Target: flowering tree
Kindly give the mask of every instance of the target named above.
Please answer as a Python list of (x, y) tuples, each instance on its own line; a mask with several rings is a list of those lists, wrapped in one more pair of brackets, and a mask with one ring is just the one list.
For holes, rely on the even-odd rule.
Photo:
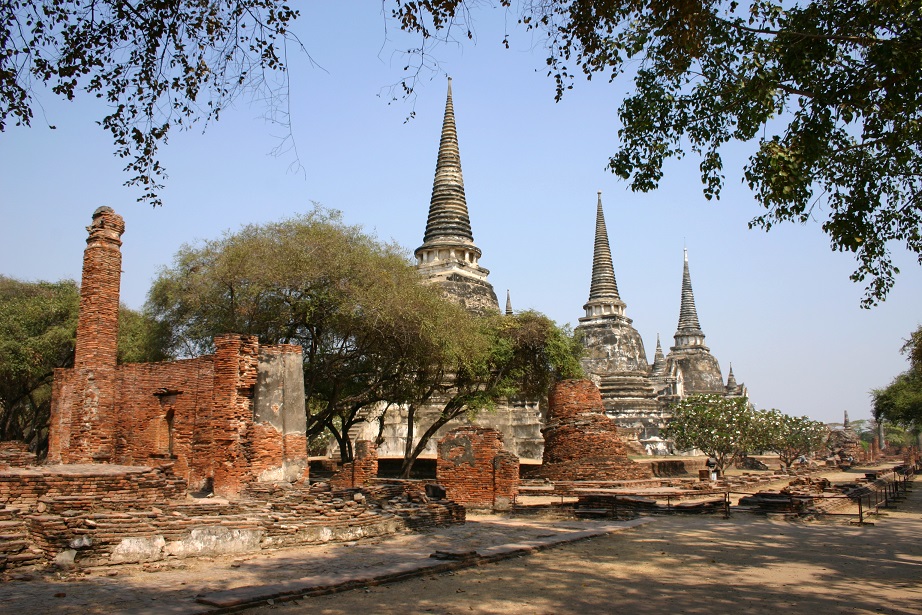
[(664, 431), (665, 436), (673, 440), (675, 447), (681, 450), (698, 449), (717, 460), (716, 470), (721, 471), (749, 451), (759, 447), (759, 430), (755, 418), (755, 412), (749, 407), (748, 399), (739, 397), (729, 398), (714, 394), (690, 395), (672, 406), (672, 417), (669, 424)]
[(789, 468), (796, 459), (803, 455), (808, 455), (823, 446), (827, 436), (827, 429), (824, 423), (812, 420), (807, 417), (793, 417), (775, 409), (759, 413), (758, 422), (763, 423), (766, 436), (766, 449), (776, 452), (785, 468)]

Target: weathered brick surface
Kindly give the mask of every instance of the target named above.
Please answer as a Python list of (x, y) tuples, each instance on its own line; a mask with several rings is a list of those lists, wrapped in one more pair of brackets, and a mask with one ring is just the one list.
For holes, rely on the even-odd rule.
[(495, 429), (473, 426), (463, 426), (449, 432), (438, 442), (437, 481), (446, 489), (448, 498), (466, 506), (504, 509), (510, 507), (518, 490), (519, 480), (519, 461), (517, 456), (503, 449), (502, 434)]
[(38, 468), (0, 472), (0, 492), (17, 505), (0, 509), (0, 566), (12, 567), (46, 562), (65, 550), (73, 550), (77, 566), (113, 564), (212, 554), (219, 552), (249, 552), (288, 546), (372, 537), (409, 528), (420, 529), (465, 521), (464, 507), (446, 500), (429, 500), (420, 481), (401, 481), (374, 485), (366, 490), (332, 490), (326, 484), (253, 483), (245, 487), (237, 501), (187, 500), (183, 484), (170, 474), (170, 468), (127, 468), (116, 466), (85, 465)]
[(604, 407), (599, 389), (590, 380), (567, 380), (556, 384), (549, 395), (549, 412), (547, 425), (543, 430), (545, 441), (543, 463), (537, 475), (553, 480), (623, 480), (653, 478), (649, 466), (636, 463), (627, 458), (627, 450), (614, 423), (604, 415)]
[(330, 481), (332, 489), (344, 489), (365, 487), (369, 481), (377, 476), (378, 466), (377, 448), (374, 443), (366, 440), (358, 440), (354, 446), (354, 461), (343, 464), (341, 469), (334, 474)]
[[(303, 383), (298, 384), (301, 347), (292, 345), (260, 346), (255, 336), (231, 334), (215, 337), (215, 355), (165, 363), (116, 365), (121, 237), (125, 223), (109, 208), (100, 208), (94, 215), (85, 252), (75, 369), (56, 369), (53, 388), (48, 461), (67, 464), (103, 462), (124, 465), (149, 465), (167, 461), (174, 462), (176, 473), (197, 490), (211, 481), (217, 494), (235, 498), (247, 483), (257, 480), (294, 480), (305, 477), (307, 458), (303, 411)], [(276, 389), (266, 383), (267, 415), (255, 421), (254, 397), (261, 357), (279, 358), (295, 372), (275, 379)], [(272, 361), (266, 360), (266, 374), (272, 370)]]
[(36, 455), (29, 451), (26, 444), (18, 441), (2, 441), (0, 444), (0, 469), (12, 467), (23, 467), (35, 465), (36, 461)]

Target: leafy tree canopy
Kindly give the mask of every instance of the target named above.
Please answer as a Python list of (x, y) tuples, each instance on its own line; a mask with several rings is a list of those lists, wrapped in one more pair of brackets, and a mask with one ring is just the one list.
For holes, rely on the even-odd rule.
[(172, 349), (181, 356), (211, 352), (214, 335), (231, 332), (258, 335), (262, 343), (295, 343), (303, 347), (305, 384), (309, 410), (308, 433), (312, 436), (328, 430), (338, 439), (344, 460), (351, 458), (351, 444), (346, 433), (355, 422), (362, 420), (380, 402), (407, 403), (422, 393), (419, 381), (438, 377), (437, 367), (474, 361), (484, 344), (470, 315), (444, 298), (436, 288), (424, 285), (401, 248), (380, 242), (357, 227), (343, 224), (338, 213), (318, 209), (307, 215), (264, 225), (251, 225), (219, 239), (181, 248), (172, 266), (161, 271), (149, 294), (148, 311), (171, 330)]
[(807, 456), (823, 447), (828, 435), (828, 429), (824, 423), (812, 420), (807, 417), (796, 417), (790, 416), (776, 409), (755, 413), (757, 423), (761, 423), (764, 436), (763, 448), (776, 452), (785, 467), (790, 467), (795, 460), (802, 456)]
[(99, 122), (113, 137), (117, 155), (128, 160), (125, 170), (131, 176), (125, 184), (141, 190), (140, 200), (158, 205), (165, 171), (156, 157), (159, 146), (166, 143), (171, 130), (187, 128), (194, 122), (217, 120), (221, 112), (242, 95), (253, 94), (270, 103), (269, 117), (280, 118), (285, 89), (276, 79), (284, 73), (285, 44), (296, 41), (287, 28), (299, 13), (278, 0), (127, 0), (7, 0), (0, 9), (0, 133), (10, 121), (17, 125), (31, 125), (34, 116), (36, 83), (49, 86), (54, 93), (68, 99), (84, 94), (104, 100), (111, 110)]
[(875, 419), (887, 421), (911, 428), (917, 432), (922, 428), (922, 325), (911, 334), (901, 350), (909, 357), (910, 369), (898, 375), (886, 388), (871, 390)]
[[(416, 385), (422, 389), (415, 399), (409, 400), (406, 449), (401, 474), (408, 478), (413, 464), (435, 434), (447, 423), (462, 416), (472, 418), (482, 411), (492, 410), (501, 399), (519, 399), (536, 400), (545, 398), (552, 384), (561, 379), (581, 377), (583, 372), (579, 362), (584, 348), (568, 328), (559, 327), (545, 315), (532, 311), (527, 311), (510, 316), (496, 314), (472, 317), (471, 344), (465, 346), (465, 354), (445, 354), (430, 357), (427, 370), (418, 373), (428, 375), (429, 379), (417, 378)], [(421, 405), (438, 405), (440, 411), (426, 426), (417, 411)], [(424, 428), (418, 440), (414, 436), (417, 424)]]
[[(80, 297), (77, 284), (69, 280), (54, 283), (44, 282), (25, 282), (0, 276), (0, 440), (19, 440), (27, 442), (32, 450), (42, 455), (46, 449), (53, 369), (71, 366), (73, 362)], [(118, 350), (120, 362), (161, 360), (166, 356), (158, 329), (149, 318), (122, 306), (120, 313)]]
[[(666, 159), (697, 155), (706, 198), (719, 198), (724, 182), (722, 150), (729, 141), (752, 142), (757, 147), (744, 169), (744, 178), (766, 211), (751, 221), (749, 227), (767, 230), (780, 223), (820, 219), (833, 249), (854, 253), (858, 266), (850, 278), (866, 284), (862, 306), (869, 307), (885, 298), (898, 272), (892, 261), (890, 247), (900, 244), (922, 261), (922, 16), (917, 0), (820, 0), (788, 2), (777, 0), (699, 0), (695, 2), (566, 0), (520, 0), (520, 23), (546, 37), (548, 75), (554, 79), (559, 100), (579, 76), (612, 79), (632, 75), (635, 90), (620, 105), (619, 147), (609, 161), (610, 170), (629, 181), (633, 190), (648, 191), (658, 187)], [(392, 13), (405, 29), (437, 42), (460, 28), (471, 36), (470, 7), (479, 3), (511, 8), (511, 0), (484, 2), (457, 0), (394, 0)]]

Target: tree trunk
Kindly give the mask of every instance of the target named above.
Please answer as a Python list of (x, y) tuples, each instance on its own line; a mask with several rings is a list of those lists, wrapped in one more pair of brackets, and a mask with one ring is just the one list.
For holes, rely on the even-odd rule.
[(425, 449), (429, 441), (432, 437), (440, 428), (459, 415), (464, 408), (463, 404), (459, 406), (454, 402), (449, 402), (436, 421), (426, 429), (410, 455), (404, 459), (403, 465), (401, 469), (401, 478), (408, 478), (413, 465), (418, 457)]

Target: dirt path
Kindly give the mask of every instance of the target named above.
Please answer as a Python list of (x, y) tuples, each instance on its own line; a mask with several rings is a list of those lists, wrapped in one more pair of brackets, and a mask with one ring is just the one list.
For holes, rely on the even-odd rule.
[(703, 614), (737, 613), (747, 615), (812, 614), (819, 615), (883, 613), (907, 615), (922, 612), (922, 482), (905, 502), (876, 519), (874, 527), (788, 521), (783, 518), (736, 514), (728, 520), (713, 516), (659, 518), (655, 522), (620, 533), (476, 568), (392, 584), (253, 609), (253, 615), (391, 613), (436, 613), (440, 614), (499, 613), (556, 614), (560, 613)]

